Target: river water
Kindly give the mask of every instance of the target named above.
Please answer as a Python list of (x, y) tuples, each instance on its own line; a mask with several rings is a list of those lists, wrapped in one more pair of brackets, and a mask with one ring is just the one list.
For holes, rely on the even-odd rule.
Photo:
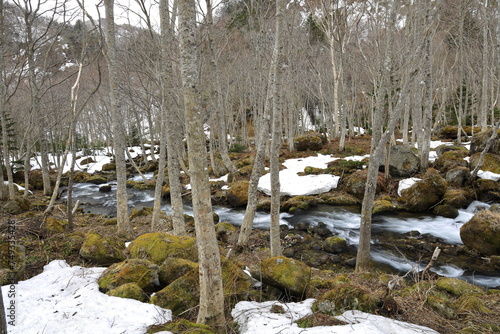
[[(421, 235), (428, 234), (436, 237), (448, 244), (462, 244), (459, 233), (461, 226), (471, 218), (480, 208), (489, 208), (489, 204), (475, 201), (468, 208), (459, 210), (459, 216), (453, 219), (430, 215), (377, 215), (372, 221), (372, 235), (386, 231), (403, 234), (412, 231), (418, 231)], [(294, 224), (300, 222), (306, 222), (313, 226), (321, 222), (327, 225), (334, 234), (344, 238), (350, 245), (357, 245), (359, 241), (360, 214), (358, 208), (320, 205), (314, 208), (294, 214), (282, 213), (280, 217), (281, 223), (293, 228)], [(116, 216), (115, 185), (112, 184), (112, 192), (99, 192), (99, 185), (84, 183), (74, 184), (73, 196), (75, 200), (79, 200), (84, 212), (100, 214), (107, 216)], [(419, 264), (388, 250), (376, 247), (376, 241), (372, 240), (373, 245), (371, 255), (375, 261), (389, 266), (401, 272), (407, 272), (413, 270), (421, 270), (425, 264)], [(467, 272), (462, 269), (452, 265), (443, 265), (441, 266), (434, 266), (431, 270), (441, 275), (463, 279), (487, 287), (500, 287), (500, 277)], [(152, 207), (154, 198), (152, 190), (144, 190), (128, 189), (129, 207)], [(217, 206), (212, 208), (219, 216), (221, 221), (227, 222), (235, 225), (240, 225), (244, 216), (244, 210)], [(254, 221), (254, 228), (267, 229), (270, 221), (269, 214), (257, 212)], [(185, 204), (184, 209), (186, 214), (193, 215), (192, 206)], [(171, 209), (168, 203), (164, 203), (161, 209), (170, 214)]]

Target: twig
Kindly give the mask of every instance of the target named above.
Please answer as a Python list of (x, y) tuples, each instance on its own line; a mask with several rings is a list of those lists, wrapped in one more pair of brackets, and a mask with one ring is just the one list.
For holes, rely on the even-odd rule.
[(438, 257), (439, 257), (441, 250), (439, 247), (436, 247), (432, 256), (431, 260), (428, 264), (424, 269), (421, 274), (421, 279), (423, 280), (425, 276), (425, 275), (428, 271), (434, 264)]

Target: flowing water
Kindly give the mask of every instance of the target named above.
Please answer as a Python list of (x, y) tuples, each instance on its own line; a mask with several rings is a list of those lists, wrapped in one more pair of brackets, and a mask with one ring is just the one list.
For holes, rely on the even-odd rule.
[[(438, 238), (448, 244), (462, 244), (459, 233), (461, 226), (471, 218), (479, 209), (490, 207), (487, 203), (475, 201), (467, 208), (459, 211), (459, 216), (453, 219), (429, 215), (400, 214), (396, 215), (377, 215), (372, 222), (372, 236), (386, 231), (401, 234), (417, 230), (421, 235), (428, 234)], [(280, 217), (281, 223), (293, 228), (295, 223), (304, 222), (314, 226), (321, 222), (325, 224), (334, 234), (344, 238), (350, 245), (357, 245), (359, 241), (360, 214), (358, 208), (321, 205), (312, 209), (298, 213), (294, 215), (282, 213)], [(84, 183), (74, 184), (73, 195), (75, 200), (79, 200), (85, 212), (101, 214), (107, 216), (116, 216), (115, 184), (112, 184), (112, 192), (99, 192), (99, 185)], [(386, 249), (377, 248), (376, 240), (372, 240), (373, 245), (371, 255), (375, 261), (389, 266), (401, 272), (406, 272), (423, 269), (422, 265), (395, 254)], [(461, 278), (479, 285), (490, 287), (500, 287), (500, 277), (489, 276), (467, 272), (462, 269), (452, 265), (436, 266), (430, 269), (443, 276)], [(129, 207), (152, 207), (154, 198), (152, 190), (142, 190), (128, 189)], [(224, 207), (214, 206), (214, 211), (219, 215), (220, 220), (236, 225), (240, 225), (244, 216), (244, 210)], [(254, 221), (254, 228), (266, 229), (269, 227), (270, 218), (268, 214), (257, 212)], [(172, 210), (167, 202), (161, 207), (167, 214)], [(186, 214), (192, 215), (192, 206), (185, 205), (184, 210)]]

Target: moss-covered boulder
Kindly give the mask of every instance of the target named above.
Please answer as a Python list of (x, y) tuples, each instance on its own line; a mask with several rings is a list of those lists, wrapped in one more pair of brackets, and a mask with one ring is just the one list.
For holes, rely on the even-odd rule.
[(148, 295), (135, 283), (126, 283), (121, 285), (114, 289), (108, 291), (106, 294), (110, 296), (133, 299), (143, 302), (147, 302), (149, 299)]
[(102, 171), (115, 171), (116, 169), (116, 163), (107, 163), (102, 166)]
[(359, 310), (363, 312), (372, 313), (375, 311), (380, 300), (369, 291), (364, 288), (352, 284), (342, 283), (337, 284), (329, 291), (315, 301), (312, 307), (313, 312), (319, 312), (331, 315), (338, 315), (343, 313), (348, 310)]
[(91, 175), (93, 176), (89, 176), (86, 180), (87, 183), (90, 183), (98, 185), (107, 183), (108, 181), (105, 177), (98, 175)]
[(451, 170), (456, 168), (463, 167), (468, 167), (468, 163), (465, 159), (469, 153), (463, 150), (456, 150), (452, 151), (447, 151), (442, 154), (434, 163), (434, 167), (439, 170), (443, 173), (446, 173)]
[(168, 285), (177, 279), (191, 271), (198, 268), (198, 264), (192, 261), (187, 260), (178, 258), (168, 258), (160, 265), (158, 274), (160, 285), (164, 287)]
[(149, 328), (146, 333), (149, 334), (160, 332), (182, 333), (197, 334), (215, 334), (216, 332), (212, 330), (211, 326), (191, 322), (185, 319), (177, 319), (179, 320), (170, 322), (160, 325), (154, 325)]
[[(363, 170), (354, 173), (347, 178), (345, 185), (345, 191), (348, 193), (353, 195), (359, 199), (363, 198), (364, 194), (368, 170)], [(384, 174), (379, 172), (377, 179), (376, 192), (378, 193), (386, 189), (385, 183), (386, 185)]]
[(463, 188), (448, 188), (442, 198), (443, 202), (441, 203), (450, 205), (458, 209), (461, 208), (466, 207), (473, 201), (474, 197), (474, 193), (471, 189)]
[(460, 236), (465, 246), (471, 249), (487, 255), (500, 255), (500, 213), (489, 211), (491, 210), (483, 210), (474, 215), (471, 220), (465, 223), (460, 229)]
[(311, 268), (304, 263), (300, 261), (280, 256), (282, 257), (273, 257), (262, 261), (261, 266), (261, 271), (260, 275), (264, 283), (268, 284), (296, 297), (305, 298), (307, 295), (308, 286), (311, 278)]
[(233, 207), (241, 207), (246, 205), (248, 201), (248, 193), (249, 181), (239, 181), (232, 184), (226, 195), (228, 204)]
[(326, 136), (316, 132), (309, 132), (301, 136), (296, 137), (293, 141), (295, 149), (298, 151), (307, 151), (305, 150), (317, 151), (321, 150), (323, 146), (327, 141)]
[(451, 319), (456, 319), (457, 317), (456, 311), (453, 307), (453, 301), (447, 296), (443, 294), (438, 294), (434, 293), (429, 295), (426, 299), (426, 304), (432, 308), (435, 312), (446, 318)]
[(238, 235), (238, 229), (233, 225), (229, 223), (225, 222), (221, 222), (216, 225), (215, 228), (217, 239), (217, 240), (221, 241), (225, 243), (234, 243), (237, 241)]
[(449, 204), (441, 204), (443, 205), (438, 205), (433, 208), (432, 211), (433, 214), (445, 217), (454, 219), (454, 218), (458, 217), (459, 214), (458, 209), (453, 206)]
[(411, 147), (402, 145), (395, 145), (390, 147), (389, 152), (389, 172), (391, 176), (396, 177), (408, 177), (412, 176), (417, 173), (420, 168), (420, 160), (414, 152), (413, 152)]
[(99, 265), (108, 265), (125, 260), (126, 257), (124, 253), (125, 249), (125, 242), (118, 237), (110, 236), (104, 236), (100, 233), (92, 232), (87, 234), (83, 243), (80, 249), (80, 256)]
[(333, 191), (335, 192), (324, 193), (317, 196), (315, 197), (319, 198), (319, 203), (321, 203), (333, 205), (358, 205), (361, 201), (356, 197), (344, 191)]
[(346, 240), (340, 237), (336, 236), (331, 236), (333, 237), (329, 237), (323, 241), (323, 249), (327, 252), (336, 254), (340, 253), (346, 249), (347, 248), (347, 244)]
[(285, 201), (281, 206), (281, 210), (292, 214), (297, 212), (299, 210), (306, 210), (317, 205), (318, 202), (315, 196), (295, 196)]
[(8, 214), (15, 215), (25, 212), (30, 210), (31, 205), (27, 198), (17, 197), (16, 198), (11, 200), (7, 200), (5, 203), (1, 204), (1, 207), (2, 211)]
[(26, 266), (26, 262), (25, 247), (21, 245), (13, 244), (9, 244), (9, 242), (0, 242), (0, 270), (2, 270), (2, 274), (0, 277), (0, 285), (5, 285), (9, 283), (16, 282), (24, 277)]
[(134, 207), (131, 211), (129, 215), (129, 217), (131, 220), (137, 217), (143, 217), (151, 215), (153, 211), (153, 208), (151, 207)]
[(445, 179), (438, 174), (440, 173), (430, 167), (425, 174), (422, 180), (418, 181), (409, 188), (402, 190), (400, 200), (403, 204), (406, 210), (413, 212), (423, 212), (430, 209), (440, 202), (447, 189), (448, 185)]
[[(479, 132), (474, 134), (471, 139), (470, 150), (472, 155), (477, 153), (481, 153), (484, 149), (488, 140), (491, 137), (493, 129), (488, 130)], [(491, 144), (488, 153), (496, 154), (500, 154), (500, 140), (498, 135), (497, 137)]]
[(99, 192), (105, 192), (103, 193), (111, 192), (112, 188), (113, 187), (109, 184), (104, 184), (99, 187)]
[(467, 167), (456, 167), (447, 171), (445, 175), (445, 179), (451, 187), (457, 187), (457, 188), (461, 187), (469, 180), (470, 174), (470, 169)]
[(155, 233), (147, 233), (140, 236), (129, 244), (128, 249), (132, 258), (148, 259), (157, 264), (160, 265), (169, 257), (177, 257), (193, 261), (197, 261), (198, 258), (196, 242), (195, 238), (171, 235), (166, 233), (157, 232)]
[(441, 278), (436, 281), (436, 287), (438, 290), (445, 291), (456, 297), (460, 297), (464, 294), (477, 294), (481, 295), (485, 294), (484, 290), (479, 287), (462, 280), (454, 278)]
[(450, 145), (442, 144), (435, 148), (435, 151), (439, 159), (445, 152), (452, 151), (463, 150), (461, 151), (469, 152), (469, 151), (466, 147), (457, 145)]
[(46, 229), (49, 233), (57, 234), (58, 233), (62, 233), (65, 231), (68, 224), (67, 220), (58, 219), (54, 217), (47, 217), (45, 221), (45, 225)]
[[(178, 315), (197, 306), (199, 302), (199, 276), (198, 269), (195, 268), (172, 282), (167, 286), (158, 292), (151, 298), (150, 302), (164, 308), (170, 309), (174, 315)], [(250, 292), (252, 284), (251, 278), (247, 275), (236, 265), (223, 257), (222, 262), (222, 277), (225, 299), (225, 301), (229, 307), (246, 298)]]
[(106, 292), (127, 283), (135, 283), (142, 289), (145, 291), (154, 291), (156, 286), (158, 285), (158, 273), (159, 267), (151, 261), (143, 259), (127, 259), (125, 261), (113, 264), (102, 273), (98, 280), (99, 289), (103, 292)]
[[(493, 173), (500, 174), (500, 155), (490, 153), (486, 153), (488, 154), (485, 154), (483, 163), (480, 169), (484, 171), (488, 171)], [(470, 166), (472, 170), (478, 165), (480, 157), (480, 153), (476, 153), (470, 157)]]
[(382, 197), (384, 198), (375, 199), (373, 207), (372, 212), (374, 215), (376, 214), (392, 212), (396, 211), (401, 209), (400, 206), (397, 201), (387, 196)]

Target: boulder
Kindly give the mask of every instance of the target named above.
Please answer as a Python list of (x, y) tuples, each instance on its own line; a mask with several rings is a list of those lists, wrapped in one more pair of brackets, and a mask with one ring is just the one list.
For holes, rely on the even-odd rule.
[[(486, 143), (491, 136), (493, 130), (491, 129), (486, 131), (482, 131), (473, 135), (471, 139), (470, 150), (472, 155), (476, 153), (481, 153), (484, 149), (486, 147)], [(488, 151), (490, 153), (498, 155), (500, 154), (500, 140), (498, 135), (497, 137), (492, 143)]]
[(484, 202), (497, 201), (500, 199), (500, 183), (496, 181), (488, 179), (478, 179), (477, 182), (476, 193), (479, 200)]
[(356, 285), (345, 283), (338, 283), (329, 291), (315, 301), (312, 307), (312, 312), (319, 312), (335, 316), (335, 315), (339, 315), (349, 310), (357, 310), (368, 313), (373, 313), (376, 309), (380, 299), (372, 295), (370, 291)]
[(323, 245), (323, 249), (327, 252), (336, 254), (340, 253), (346, 249), (347, 247), (347, 242), (343, 238), (336, 236), (332, 236), (324, 240)]
[(397, 202), (391, 198), (387, 196), (382, 197), (384, 198), (375, 199), (373, 207), (372, 212), (374, 215), (376, 214), (392, 212), (399, 210), (400, 208)]
[(246, 205), (248, 200), (248, 193), (249, 181), (239, 181), (232, 184), (227, 192), (227, 200), (229, 205), (233, 207), (241, 207)]
[(98, 175), (92, 175), (94, 176), (89, 176), (86, 180), (87, 183), (90, 183), (98, 185), (107, 183), (108, 181), (106, 178)]
[(0, 276), (0, 285), (4, 285), (9, 284), (16, 282), (24, 277), (26, 266), (26, 262), (25, 247), (17, 244), (13, 245), (8, 242), (0, 242), (0, 270), (2, 273)]
[(468, 180), (470, 175), (470, 169), (466, 167), (458, 167), (458, 166), (448, 170), (445, 175), (445, 180), (448, 182), (449, 186), (459, 188), (463, 186)]
[(187, 260), (178, 258), (171, 257), (166, 259), (159, 268), (159, 273), (158, 273), (160, 285), (164, 287), (168, 285), (180, 277), (186, 274), (190, 271), (198, 268), (198, 264), (192, 261)]
[(423, 212), (429, 210), (440, 202), (447, 189), (448, 185), (445, 179), (441, 177), (437, 171), (431, 168), (429, 168), (422, 180), (418, 181), (410, 187), (401, 191), (401, 201), (406, 210), (413, 212)]
[(448, 188), (443, 196), (443, 204), (447, 204), (452, 206), (458, 209), (461, 208), (466, 207), (472, 202), (474, 198), (474, 194), (470, 189), (464, 188)]
[(310, 132), (300, 136), (294, 138), (293, 143), (294, 141), (294, 146), (297, 151), (307, 151), (305, 150), (317, 151), (321, 150), (323, 146), (327, 141), (326, 136), (316, 132)]
[(53, 217), (47, 217), (45, 221), (45, 225), (46, 229), (48, 232), (53, 234), (62, 233), (65, 231), (68, 224), (67, 220), (63, 220), (57, 219)]
[[(367, 178), (367, 170), (363, 170), (354, 173), (348, 177), (347, 181), (346, 179), (345, 190), (346, 192), (353, 195), (359, 199), (362, 199), (364, 195), (366, 182)], [(377, 193), (386, 190), (385, 183), (385, 178), (383, 173), (379, 173), (377, 179), (377, 190), (376, 188)]]
[(113, 236), (104, 236), (98, 233), (92, 232), (87, 234), (83, 243), (80, 249), (80, 256), (99, 265), (108, 265), (125, 260), (126, 257), (124, 253), (125, 249), (125, 244), (123, 240)]
[(420, 167), (420, 160), (413, 152), (410, 146), (395, 145), (390, 147), (389, 158), (389, 172), (391, 176), (396, 177), (411, 177), (419, 171)]
[(460, 297), (464, 294), (473, 294), (484, 295), (485, 293), (483, 289), (479, 287), (462, 280), (454, 278), (441, 278), (436, 281), (436, 286), (438, 290), (445, 291), (451, 294), (456, 297)]
[(121, 285), (114, 289), (108, 291), (106, 294), (110, 296), (133, 299), (143, 302), (147, 302), (149, 298), (147, 294), (135, 283), (126, 283)]
[(311, 268), (302, 262), (284, 257), (273, 257), (262, 261), (261, 266), (261, 271), (260, 276), (265, 284), (275, 287), (287, 293), (296, 297), (303, 298), (307, 296), (307, 291), (311, 276)]
[(461, 167), (468, 167), (468, 162), (464, 159), (468, 156), (468, 152), (463, 150), (450, 150), (452, 151), (447, 151), (442, 154), (434, 163), (434, 167), (439, 170), (443, 173), (446, 173), (451, 170)]
[(238, 229), (233, 225), (229, 223), (225, 222), (220, 222), (222, 223), (218, 223), (215, 227), (217, 240), (227, 243), (236, 243), (236, 242), (238, 238)]
[(115, 171), (116, 169), (116, 164), (114, 163), (107, 163), (102, 166), (102, 171)]
[(99, 192), (111, 192), (112, 188), (112, 186), (108, 184), (104, 185), (103, 185), (99, 187)]
[(450, 151), (462, 150), (468, 152), (467, 148), (462, 146), (452, 145), (448, 145), (442, 144), (444, 145), (439, 145), (439, 146), (435, 148), (436, 153), (438, 157), (441, 157), (445, 152)]
[(127, 259), (125, 261), (113, 264), (102, 273), (98, 280), (99, 288), (101, 292), (107, 292), (127, 283), (136, 283), (143, 291), (154, 291), (159, 282), (158, 281), (158, 265), (157, 265), (150, 261), (145, 259)]
[(171, 235), (166, 233), (158, 232), (154, 233), (147, 233), (140, 236), (130, 243), (128, 249), (132, 258), (147, 259), (159, 265), (160, 265), (169, 257), (177, 257), (193, 261), (197, 261), (198, 258), (196, 242), (195, 238)]
[[(484, 171), (488, 171), (493, 173), (500, 174), (500, 155), (490, 153), (486, 153), (484, 157), (484, 160), (483, 165), (479, 168)], [(479, 163), (480, 153), (475, 153), (477, 154), (473, 154), (470, 158), (470, 162), (471, 170), (473, 170), (477, 165)]]
[(299, 210), (306, 210), (316, 205), (317, 204), (317, 200), (315, 196), (294, 196), (286, 201), (281, 205), (281, 209), (283, 212), (287, 212), (291, 214), (295, 213)]
[(433, 214), (445, 217), (454, 219), (454, 218), (458, 217), (459, 214), (458, 209), (453, 206), (449, 204), (441, 204), (443, 205), (438, 205), (433, 208), (433, 211), (432, 209)]
[(474, 215), (471, 220), (465, 223), (460, 229), (460, 236), (464, 245), (471, 249), (487, 255), (500, 255), (500, 213), (493, 212), (489, 210), (482, 210)]
[(358, 205), (361, 201), (356, 197), (344, 191), (333, 191), (335, 192), (330, 192), (321, 194), (315, 197), (320, 199), (320, 203), (328, 204), (333, 205)]

